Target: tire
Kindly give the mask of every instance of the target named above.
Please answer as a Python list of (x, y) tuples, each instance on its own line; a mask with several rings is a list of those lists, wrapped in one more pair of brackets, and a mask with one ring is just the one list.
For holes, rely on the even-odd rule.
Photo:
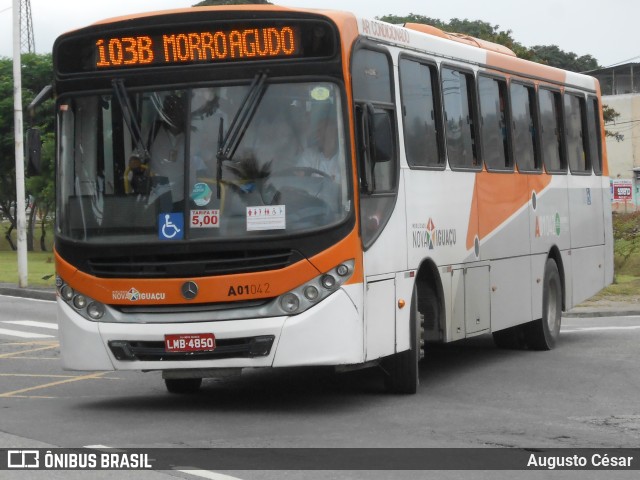
[(542, 318), (525, 325), (525, 339), (528, 346), (534, 350), (550, 350), (555, 347), (559, 336), (561, 324), (562, 302), (562, 287), (561, 278), (555, 261), (548, 258), (545, 268), (543, 290), (543, 305)]
[(411, 335), (410, 340), (411, 349), (398, 353), (384, 359), (382, 363), (383, 370), (385, 374), (385, 386), (387, 391), (391, 393), (404, 394), (416, 394), (419, 383), (419, 371), (418, 364), (420, 360), (424, 355), (424, 351), (423, 347), (424, 343), (424, 318), (418, 310), (417, 291), (414, 285), (411, 303), (410, 326)]
[(165, 384), (168, 391), (173, 394), (191, 394), (195, 393), (199, 390), (202, 383), (202, 378), (188, 378), (180, 379), (165, 379)]
[(492, 333), (494, 343), (498, 348), (503, 349), (519, 350), (526, 347), (525, 333), (522, 326), (520, 325), (512, 327)]

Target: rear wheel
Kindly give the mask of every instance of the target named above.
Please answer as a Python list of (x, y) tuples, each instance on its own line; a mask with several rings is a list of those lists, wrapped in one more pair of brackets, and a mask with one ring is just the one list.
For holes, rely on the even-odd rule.
[(562, 289), (561, 278), (555, 261), (548, 258), (545, 268), (543, 290), (543, 305), (542, 318), (525, 325), (525, 338), (529, 347), (535, 350), (549, 350), (554, 348), (560, 333), (562, 305)]
[(199, 389), (202, 382), (202, 378), (186, 378), (184, 379), (165, 379), (165, 384), (167, 389), (170, 393), (177, 394), (187, 394), (196, 393)]
[(419, 384), (418, 367), (418, 363), (424, 355), (424, 317), (418, 310), (418, 301), (416, 287), (414, 287), (411, 303), (410, 326), (411, 337), (410, 338), (410, 349), (393, 355), (384, 359), (382, 365), (385, 375), (385, 387), (390, 393), (415, 394)]
[(523, 326), (520, 325), (512, 327), (492, 333), (494, 343), (498, 348), (515, 350), (524, 348), (526, 345), (525, 336)]

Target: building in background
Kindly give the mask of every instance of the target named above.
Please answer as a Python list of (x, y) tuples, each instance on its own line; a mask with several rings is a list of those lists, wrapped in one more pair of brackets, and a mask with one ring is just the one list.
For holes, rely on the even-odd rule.
[(613, 108), (619, 115), (614, 122), (607, 123), (605, 127), (610, 132), (621, 135), (623, 139), (619, 141), (612, 137), (606, 137), (612, 191), (613, 211), (632, 211), (640, 209), (640, 63), (628, 63), (588, 72), (599, 80), (601, 87), (603, 104)]

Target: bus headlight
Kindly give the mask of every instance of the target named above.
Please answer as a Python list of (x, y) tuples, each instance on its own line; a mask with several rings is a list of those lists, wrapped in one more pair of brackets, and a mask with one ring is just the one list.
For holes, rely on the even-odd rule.
[(100, 303), (96, 302), (93, 302), (88, 305), (87, 309), (87, 313), (92, 319), (97, 320), (98, 320), (104, 316), (105, 310), (104, 306)]
[(288, 293), (281, 296), (280, 301), (281, 306), (284, 311), (291, 314), (296, 312), (300, 306), (300, 302), (298, 298), (294, 293)]
[(72, 287), (65, 283), (64, 280), (58, 277), (57, 284), (60, 297), (65, 303), (71, 306), (81, 315), (87, 320), (96, 321), (102, 319), (106, 312), (106, 309), (104, 305), (79, 292), (75, 291)]
[(308, 286), (304, 289), (304, 295), (307, 300), (312, 301), (316, 301), (319, 296), (319, 292), (318, 290), (315, 286), (312, 285)]
[(69, 302), (73, 299), (75, 291), (68, 285), (64, 285), (63, 283), (63, 285), (60, 289), (60, 293), (62, 297), (65, 301)]
[(78, 294), (80, 295), (75, 295), (73, 298), (73, 303), (74, 307), (78, 310), (80, 310), (86, 307), (87, 305), (87, 301), (85, 296)]
[(354, 270), (355, 260), (350, 260), (342, 263), (329, 271), (318, 276), (301, 286), (282, 295), (276, 299), (276, 303), (269, 307), (268, 312), (291, 315), (302, 313), (333, 293), (350, 278)]
[(321, 280), (323, 287), (327, 289), (328, 290), (332, 290), (335, 288), (336, 284), (336, 280), (333, 276), (329, 275), (324, 275)]

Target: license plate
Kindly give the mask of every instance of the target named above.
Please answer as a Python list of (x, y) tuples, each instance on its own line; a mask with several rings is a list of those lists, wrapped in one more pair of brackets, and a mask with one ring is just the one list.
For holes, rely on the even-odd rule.
[(211, 333), (204, 333), (200, 334), (177, 334), (165, 335), (165, 352), (201, 352), (212, 351), (216, 348), (215, 335)]

